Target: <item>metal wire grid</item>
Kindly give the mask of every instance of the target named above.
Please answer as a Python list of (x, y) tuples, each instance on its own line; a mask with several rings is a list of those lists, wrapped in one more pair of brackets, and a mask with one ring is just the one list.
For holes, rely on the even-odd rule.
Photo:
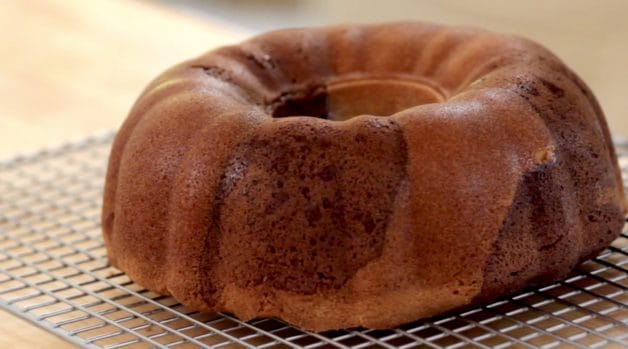
[[(290, 347), (392, 348), (533, 347), (551, 348), (559, 346), (605, 348), (628, 347), (628, 234), (624, 234), (597, 258), (582, 265), (567, 279), (539, 289), (532, 289), (475, 309), (412, 323), (390, 330), (345, 330), (318, 334), (298, 330), (272, 318), (243, 322), (227, 314), (202, 314), (186, 308), (171, 298), (153, 293), (132, 282), (120, 271), (108, 265), (101, 237), (99, 217), (102, 186), (106, 161), (113, 133), (33, 154), (0, 162), (0, 306), (70, 341), (86, 347), (131, 348), (158, 347), (162, 348), (233, 347), (277, 348)], [(622, 168), (628, 179), (628, 143), (617, 146)]]

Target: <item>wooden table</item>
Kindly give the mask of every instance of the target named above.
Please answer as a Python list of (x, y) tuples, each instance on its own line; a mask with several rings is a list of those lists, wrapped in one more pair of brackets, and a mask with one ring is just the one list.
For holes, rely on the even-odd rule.
[(33, 0), (29, 1), (0, 1), (0, 154), (0, 158), (73, 139), (81, 138), (96, 131), (116, 128), (122, 122), (134, 100), (146, 84), (160, 72), (174, 64), (200, 54), (211, 47), (236, 42), (245, 37), (244, 30), (185, 15), (159, 5), (140, 1), (108, 0)]
[[(29, 151), (70, 139), (78, 139), (98, 130), (113, 129), (121, 123), (133, 101), (145, 85), (162, 70), (180, 61), (195, 56), (212, 47), (238, 41), (246, 36), (243, 30), (195, 18), (146, 2), (116, 0), (33, 0), (29, 1), (0, 1), (0, 158), (5, 158), (19, 152)], [(0, 348), (70, 348), (74, 346), (41, 329), (0, 309)]]

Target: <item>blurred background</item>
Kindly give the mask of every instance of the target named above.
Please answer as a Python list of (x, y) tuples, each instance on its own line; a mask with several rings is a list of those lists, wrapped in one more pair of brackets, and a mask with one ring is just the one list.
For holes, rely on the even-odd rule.
[(520, 34), (538, 41), (550, 48), (568, 63), (592, 88), (601, 102), (616, 137), (628, 137), (628, 68), (628, 1), (620, 0), (595, 1), (581, 0), (508, 1), (400, 0), (375, 1), (291, 0), (90, 0), (33, 0), (11, 1), (0, 1), (0, 136), (0, 158), (117, 127), (122, 122), (135, 98), (150, 79), (169, 66), (219, 45), (234, 43), (256, 33), (277, 28), (351, 22), (356, 23), (409, 19), (423, 20), (450, 24), (478, 26), (498, 31)]

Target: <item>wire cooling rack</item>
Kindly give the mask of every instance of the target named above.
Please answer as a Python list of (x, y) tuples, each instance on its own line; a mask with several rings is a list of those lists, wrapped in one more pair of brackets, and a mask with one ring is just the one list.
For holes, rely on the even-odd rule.
[[(475, 309), (411, 323), (392, 330), (343, 330), (319, 334), (300, 331), (272, 318), (243, 322), (228, 314), (202, 314), (186, 308), (173, 299), (150, 292), (129, 280), (123, 273), (107, 264), (99, 223), (101, 196), (106, 161), (113, 133), (29, 155), (0, 162), (0, 307), (79, 345), (87, 347), (174, 348), (216, 347), (231, 348), (244, 347), (267, 348), (301, 347), (382, 348), (539, 347), (628, 348), (628, 234), (624, 234), (597, 258), (582, 265), (567, 279), (539, 289), (532, 289)], [(623, 171), (628, 177), (628, 144), (617, 144)]]

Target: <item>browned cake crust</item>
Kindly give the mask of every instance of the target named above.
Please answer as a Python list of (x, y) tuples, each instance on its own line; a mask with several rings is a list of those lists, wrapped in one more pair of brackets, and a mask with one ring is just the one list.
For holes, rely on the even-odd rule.
[(284, 30), (258, 36), (237, 46), (223, 47), (168, 70), (146, 88), (118, 133), (110, 156), (102, 215), (104, 236), (111, 263), (149, 289), (172, 296), (189, 307), (204, 311), (229, 311), (243, 319), (270, 315), (306, 329), (321, 330), (359, 326), (385, 328), (507, 294), (531, 284), (545, 283), (565, 276), (577, 264), (599, 253), (619, 234), (624, 223), (625, 202), (617, 161), (602, 111), (587, 86), (555, 56), (541, 46), (525, 39), (466, 28), (451, 28), (422, 23), (395, 23), (380, 25)]

